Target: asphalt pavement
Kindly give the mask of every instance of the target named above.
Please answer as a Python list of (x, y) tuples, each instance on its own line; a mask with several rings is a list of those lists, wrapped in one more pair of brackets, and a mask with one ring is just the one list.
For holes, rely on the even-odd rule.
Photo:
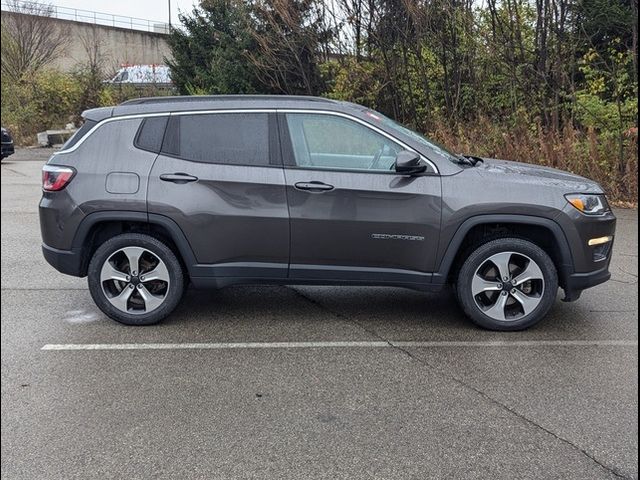
[(525, 332), (499, 333), (480, 330), (467, 321), (450, 294), (426, 294), (396, 288), (270, 287), (232, 287), (217, 291), (189, 290), (175, 313), (160, 325), (142, 328), (126, 327), (107, 319), (92, 303), (85, 280), (58, 274), (41, 256), (37, 205), (40, 195), (40, 168), (50, 149), (23, 150), (1, 163), (1, 339), (2, 391), (1, 434), (3, 479), (175, 479), (300, 479), (561, 478), (565, 479), (638, 478), (638, 210), (615, 210), (619, 220), (610, 282), (585, 292), (577, 303), (557, 303), (545, 321)]

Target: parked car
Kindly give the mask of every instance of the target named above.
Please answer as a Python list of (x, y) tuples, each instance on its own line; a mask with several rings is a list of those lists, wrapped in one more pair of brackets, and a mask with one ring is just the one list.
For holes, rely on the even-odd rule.
[(86, 125), (43, 167), (43, 193), (39, 208), (44, 256), (59, 272), (88, 278), (90, 293), (100, 309), (111, 318), (129, 325), (149, 325), (169, 315), (179, 302), (187, 281), (199, 288), (218, 288), (236, 284), (387, 285), (437, 293), (451, 284), (464, 311), (477, 325), (494, 330), (521, 330), (539, 322), (554, 304), (559, 286), (564, 290), (564, 301), (576, 301), (583, 290), (608, 280), (616, 220), (598, 183), (569, 173), (533, 165), (454, 154), (424, 137), (363, 106), (320, 98), (281, 96), (214, 96), (141, 99), (85, 112)]
[(105, 83), (118, 85), (129, 84), (142, 86), (147, 85), (161, 85), (172, 86), (170, 67), (165, 65), (147, 64), (138, 64), (136, 65), (123, 65), (112, 79), (106, 81)]
[(1, 160), (15, 153), (14, 142), (12, 137), (9, 131), (3, 127), (1, 127)]

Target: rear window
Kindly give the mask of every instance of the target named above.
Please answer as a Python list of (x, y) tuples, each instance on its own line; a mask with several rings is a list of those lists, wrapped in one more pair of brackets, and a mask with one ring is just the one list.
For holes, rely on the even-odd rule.
[(139, 129), (134, 142), (135, 146), (140, 149), (150, 151), (156, 153), (160, 152), (165, 132), (165, 128), (169, 117), (165, 116), (163, 117), (152, 117), (144, 119)]
[(269, 124), (268, 113), (221, 113), (213, 114), (177, 115), (170, 118), (162, 150), (166, 154), (194, 161), (212, 163), (239, 165), (266, 166), (270, 164), (269, 153)]
[(70, 148), (74, 145), (92, 129), (98, 122), (88, 119), (65, 143), (62, 148), (63, 151)]

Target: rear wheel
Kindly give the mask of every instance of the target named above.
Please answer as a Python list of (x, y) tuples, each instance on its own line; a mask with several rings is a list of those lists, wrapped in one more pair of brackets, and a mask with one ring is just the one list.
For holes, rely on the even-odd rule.
[(158, 322), (171, 313), (177, 305), (183, 293), (184, 281), (182, 269), (179, 261), (169, 247), (156, 238), (142, 234), (127, 233), (111, 238), (97, 249), (90, 262), (88, 272), (88, 282), (91, 295), (98, 307), (113, 320), (129, 325), (150, 325)]
[(463, 309), (473, 322), (487, 329), (504, 331), (525, 329), (539, 322), (548, 312), (555, 300), (558, 287), (558, 278), (554, 263), (544, 250), (529, 241), (517, 238), (500, 238), (482, 245), (470, 254), (463, 264), (458, 276), (456, 287), (459, 301)]

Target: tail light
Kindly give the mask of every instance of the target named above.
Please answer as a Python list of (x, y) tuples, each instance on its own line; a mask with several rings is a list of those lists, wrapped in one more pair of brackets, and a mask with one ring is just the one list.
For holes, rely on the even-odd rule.
[(42, 178), (43, 190), (48, 191), (59, 191), (65, 188), (69, 183), (75, 174), (75, 170), (69, 167), (65, 167), (46, 164), (42, 170)]

